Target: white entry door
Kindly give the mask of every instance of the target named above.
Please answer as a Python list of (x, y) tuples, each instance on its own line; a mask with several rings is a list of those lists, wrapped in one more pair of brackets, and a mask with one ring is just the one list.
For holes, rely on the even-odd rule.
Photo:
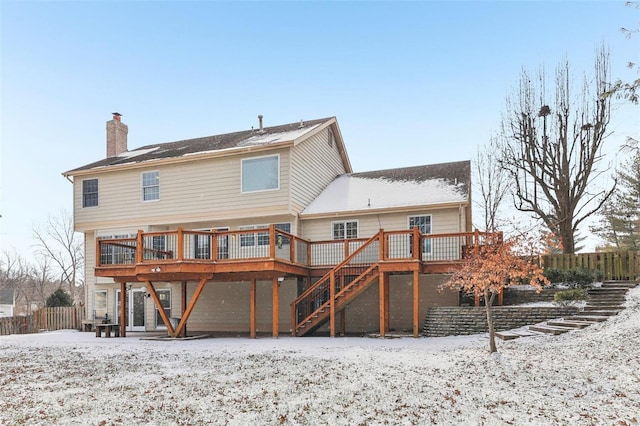
[[(126, 331), (145, 331), (145, 318), (146, 296), (146, 291), (139, 289), (133, 289), (128, 291), (127, 298), (127, 306), (125, 310), (126, 326)], [(120, 301), (120, 290), (116, 290), (117, 323), (119, 323)]]

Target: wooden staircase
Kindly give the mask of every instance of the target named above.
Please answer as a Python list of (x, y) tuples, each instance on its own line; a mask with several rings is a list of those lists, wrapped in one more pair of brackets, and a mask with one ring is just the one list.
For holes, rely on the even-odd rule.
[(297, 298), (292, 303), (292, 335), (297, 336), (310, 335), (337, 314), (366, 290), (379, 276), (380, 250), (383, 232), (380, 231), (338, 265), (309, 287)]

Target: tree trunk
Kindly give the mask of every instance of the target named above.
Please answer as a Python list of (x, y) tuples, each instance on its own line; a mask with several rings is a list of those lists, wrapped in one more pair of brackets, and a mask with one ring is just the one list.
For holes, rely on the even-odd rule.
[(498, 351), (497, 350), (495, 339), (495, 333), (493, 321), (492, 310), (492, 304), (494, 300), (496, 294), (495, 292), (491, 293), (490, 292), (489, 288), (486, 288), (484, 292), (485, 304), (487, 320), (489, 335), (490, 353), (494, 353)]

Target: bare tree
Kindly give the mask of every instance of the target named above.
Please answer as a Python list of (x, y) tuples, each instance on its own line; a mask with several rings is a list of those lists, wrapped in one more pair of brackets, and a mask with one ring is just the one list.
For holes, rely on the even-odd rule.
[(574, 93), (569, 63), (567, 59), (556, 68), (554, 86), (550, 94), (546, 89), (547, 76), (543, 69), (533, 82), (527, 70), (523, 70), (518, 89), (513, 97), (507, 99), (506, 113), (503, 117), (502, 132), (505, 142), (501, 150), (501, 165), (512, 176), (514, 188), (514, 204), (517, 209), (541, 219), (549, 229), (557, 235), (561, 242), (564, 253), (575, 253), (575, 235), (579, 225), (587, 218), (599, 210), (615, 190), (616, 181), (609, 188), (595, 189), (594, 181), (604, 172), (596, 167), (602, 158), (602, 147), (607, 135), (607, 127), (610, 117), (610, 97), (604, 96), (609, 70), (609, 53), (603, 48), (597, 52), (594, 64), (594, 74), (592, 78), (585, 77), (581, 88)]
[(509, 191), (509, 177), (504, 169), (499, 166), (499, 144), (496, 136), (492, 136), (488, 145), (478, 148), (476, 159), (473, 169), (477, 186), (481, 200), (474, 203), (481, 209), (484, 222), (484, 229), (491, 232), (496, 231), (499, 227), (499, 212), (505, 198)]
[(60, 286), (66, 289), (76, 302), (82, 302), (84, 298), (84, 278), (83, 271), (84, 263), (82, 238), (74, 231), (72, 217), (67, 212), (63, 212), (58, 216), (50, 216), (44, 226), (33, 227), (34, 236), (38, 243), (38, 252), (43, 256), (50, 259), (59, 274)]

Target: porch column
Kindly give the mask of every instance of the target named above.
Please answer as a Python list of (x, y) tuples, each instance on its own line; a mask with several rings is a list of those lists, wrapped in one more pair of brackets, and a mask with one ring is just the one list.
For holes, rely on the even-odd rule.
[(126, 282), (120, 282), (120, 310), (119, 314), (120, 332), (122, 337), (126, 337), (126, 316), (125, 314), (127, 306), (126, 305), (126, 299), (127, 295), (126, 290)]
[(385, 338), (386, 328), (386, 322), (387, 310), (385, 292), (386, 285), (385, 280), (385, 275), (382, 271), (379, 274), (379, 314), (380, 336)]
[(415, 270), (413, 273), (413, 337), (415, 338), (419, 337), (419, 271)]
[(274, 277), (272, 280), (272, 337), (278, 337), (279, 321), (278, 322), (279, 314), (279, 294), (278, 296), (279, 285), (278, 278)]
[(252, 278), (250, 282), (250, 338), (255, 339), (256, 337), (256, 279)]

